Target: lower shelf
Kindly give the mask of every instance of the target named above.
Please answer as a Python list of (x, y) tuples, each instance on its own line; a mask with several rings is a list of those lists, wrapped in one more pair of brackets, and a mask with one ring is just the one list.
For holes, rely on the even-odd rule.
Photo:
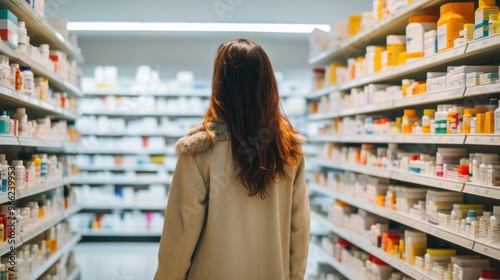
[(353, 280), (359, 280), (363, 279), (356, 275), (350, 270), (340, 263), (329, 254), (322, 248), (319, 246), (311, 242), (310, 245), (310, 256), (312, 253), (312, 258), (316, 260), (317, 262), (330, 265), (334, 268), (348, 279)]
[(161, 237), (162, 231), (160, 230), (113, 230), (103, 229), (99, 230), (87, 229), (78, 229), (77, 231), (84, 237), (88, 236), (103, 237), (115, 236), (126, 237)]
[(81, 271), (79, 267), (74, 268), (71, 272), (69, 272), (67, 276), (67, 280), (76, 280), (80, 279), (81, 275)]

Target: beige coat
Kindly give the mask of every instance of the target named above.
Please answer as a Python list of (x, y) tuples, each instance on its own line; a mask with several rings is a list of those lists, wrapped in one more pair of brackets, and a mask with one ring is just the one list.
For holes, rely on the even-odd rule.
[(304, 159), (297, 168), (287, 167), (293, 181), (283, 179), (270, 186), (269, 191), (270, 196), (263, 201), (259, 196), (249, 197), (247, 191), (239, 181), (234, 179), (230, 138), (227, 128), (220, 124), (210, 123), (215, 142), (212, 151), (207, 135), (202, 126), (195, 127), (175, 145), (179, 156), (171, 187), (159, 252), (159, 264), (154, 280), (172, 280), (191, 279), (214, 280), (271, 280), (292, 279), (296, 280), (304, 278), (308, 253), (310, 219), (308, 195), (305, 182)]

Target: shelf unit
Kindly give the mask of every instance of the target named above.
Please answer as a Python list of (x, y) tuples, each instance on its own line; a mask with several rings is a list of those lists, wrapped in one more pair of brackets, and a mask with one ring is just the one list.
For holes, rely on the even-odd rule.
[(121, 176), (116, 178), (90, 179), (82, 179), (74, 183), (76, 185), (84, 185), (82, 184), (91, 185), (126, 185), (130, 186), (157, 185), (171, 185), (172, 177), (165, 178), (148, 176), (144, 178), (140, 176), (133, 178)]
[[(76, 60), (79, 64), (83, 63), (83, 58), (79, 49), (73, 46), (44, 18), (35, 12), (27, 1), (21, 0), (12, 0), (8, 1), (1, 1), (0, 8), (9, 10), (26, 24), (31, 43), (36, 45), (49, 43), (51, 50), (60, 50), (67, 54), (70, 60)], [(79, 118), (79, 114), (71, 109), (57, 106), (49, 102), (40, 100), (17, 91), (10, 86), (2, 83), (0, 87), (0, 102), (4, 111), (22, 107), (26, 109), (30, 119), (38, 115), (47, 115), (54, 118), (65, 120), (75, 120)], [(71, 97), (79, 98), (83, 95), (81, 89), (52, 71), (42, 64), (25, 54), (10, 46), (6, 42), (0, 41), (0, 54), (7, 56), (11, 61), (24, 65), (30, 66), (35, 75), (48, 79), (50, 88), (55, 91), (67, 93)], [(14, 154), (21, 152), (29, 152), (33, 150), (61, 151), (68, 147), (74, 147), (79, 144), (57, 140), (35, 139), (19, 137), (0, 136), (0, 147), (7, 156), (9, 162), (15, 158)], [(16, 238), (16, 247), (31, 241), (37, 236), (61, 222), (81, 209), (77, 207), (65, 210), (59, 209), (41, 220), (33, 227), (18, 234)], [(23, 189), (16, 189), (14, 200), (22, 199), (52, 191), (62, 192), (62, 187), (78, 178), (72, 176), (38, 183)], [(61, 258), (66, 256), (81, 239), (81, 235), (74, 235), (68, 244), (62, 246), (60, 251), (54, 254), (42, 265), (29, 275), (25, 279), (37, 279), (42, 275)], [(0, 198), (0, 204), (4, 204), (10, 201), (7, 193), (1, 193)], [(8, 252), (7, 242), (0, 245), (0, 256)]]
[(77, 280), (81, 278), (81, 272), (80, 268), (77, 267), (72, 270), (72, 271), (68, 273), (67, 280)]
[(160, 237), (162, 232), (161, 230), (129, 230), (125, 229), (113, 230), (107, 230), (103, 229), (99, 230), (85, 229), (78, 229), (77, 231), (84, 237), (90, 237), (88, 236), (99, 237)]
[(183, 137), (186, 133), (174, 132), (163, 131), (159, 129), (155, 131), (134, 132), (124, 131), (111, 132), (89, 131), (80, 131), (80, 134), (86, 136), (91, 136), (112, 137), (139, 137), (137, 136), (146, 137), (159, 137), (174, 138), (178, 138)]
[(171, 156), (175, 156), (175, 153), (167, 148), (159, 150), (146, 149), (142, 150), (120, 149), (89, 149), (81, 146), (79, 147), (67, 147), (65, 150), (66, 153), (81, 154), (94, 154), (117, 155), (158, 155)]
[(334, 268), (348, 279), (353, 280), (361, 280), (362, 278), (358, 276), (352, 271), (347, 268), (341, 263), (339, 262), (335, 259), (327, 252), (324, 249), (317, 245), (312, 242), (310, 242), (309, 248), (309, 255), (314, 257), (314, 259), (318, 261), (320, 263), (327, 264), (333, 267)]
[[(437, 54), (416, 60), (370, 75), (340, 84), (313, 91), (306, 96), (310, 100), (316, 100), (329, 95), (338, 95), (371, 83), (400, 84), (402, 79), (423, 78), (426, 72), (443, 71), (450, 65), (489, 65), (500, 60), (491, 59), (500, 46), (500, 35), (493, 35)], [(327, 121), (340, 117), (368, 114), (381, 114), (400, 111), (404, 108), (421, 107), (428, 104), (442, 104), (448, 101), (473, 100), (485, 99), (489, 94), (500, 94), (500, 81), (479, 86), (455, 88), (397, 99), (388, 100), (354, 107), (340, 105), (329, 111), (322, 111), (308, 116), (308, 122)], [(429, 7), (437, 7), (448, 1), (434, 0), (416, 0), (394, 14), (341, 43), (337, 48), (327, 50), (310, 58), (309, 62), (311, 66), (326, 66), (333, 62), (346, 62), (347, 58), (363, 56), (367, 45), (385, 45), (386, 36), (394, 34), (404, 34), (409, 17), (414, 11)], [(437, 226), (409, 215), (384, 208), (360, 198), (345, 194), (320, 186), (309, 184), (310, 193), (320, 193), (367, 211), (474, 251), (485, 256), (500, 260), (500, 245), (458, 234), (446, 228)], [(369, 175), (429, 187), (468, 194), (500, 201), (500, 188), (396, 170), (344, 163), (336, 159), (325, 159), (326, 155), (319, 155), (310, 159), (315, 166)], [(361, 144), (365, 143), (384, 144), (392, 143), (407, 144), (431, 144), (435, 147), (441, 145), (482, 146), (490, 148), (493, 153), (500, 144), (500, 135), (482, 134), (470, 135), (425, 135), (399, 134), (397, 135), (325, 135), (309, 136), (309, 142), (316, 143)], [(331, 223), (323, 217), (313, 213), (313, 217), (322, 221), (329, 225), (331, 231), (401, 271), (416, 279), (431, 279), (414, 268), (382, 252), (358, 236)], [(353, 278), (349, 271), (338, 269), (339, 264), (329, 261), (330, 265), (337, 269), (349, 279)]]
[(171, 171), (174, 171), (174, 167), (170, 167), (165, 165), (159, 164), (140, 164), (136, 165), (79, 165), (79, 170), (82, 171), (121, 171), (125, 172), (127, 171), (148, 172)]
[(335, 225), (329, 221), (324, 217), (314, 212), (311, 212), (311, 217), (316, 220), (320, 221), (329, 227), (330, 231), (360, 248), (361, 249), (372, 255), (405, 274), (415, 279), (424, 280), (433, 280), (433, 278), (427, 275), (423, 272), (401, 260), (385, 252), (381, 249), (371, 244), (357, 234)]
[(184, 117), (203, 117), (205, 112), (179, 112), (157, 111), (152, 110), (150, 111), (140, 111), (128, 109), (126, 110), (112, 110), (90, 111), (81, 111), (80, 113), (83, 115), (108, 116), (127, 118), (131, 118), (154, 117), (175, 117), (179, 118)]
[(207, 98), (211, 96), (211, 92), (208, 90), (182, 91), (184, 90), (174, 91), (153, 91), (143, 92), (139, 90), (136, 90), (128, 88), (118, 88), (114, 89), (104, 89), (86, 90), (85, 93), (86, 96), (143, 96), (166, 97), (205, 97)]
[(121, 203), (95, 203), (83, 204), (82, 207), (83, 210), (138, 210), (142, 210), (165, 211), (167, 203), (166, 201), (162, 203), (134, 203), (134, 204), (119, 202)]

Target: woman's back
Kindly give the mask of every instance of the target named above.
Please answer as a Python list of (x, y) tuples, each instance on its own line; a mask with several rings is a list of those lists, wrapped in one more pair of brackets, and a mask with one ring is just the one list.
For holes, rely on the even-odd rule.
[[(305, 181), (303, 157), (300, 151), (301, 138), (280, 113), (276, 103), (268, 115), (248, 116), (249, 120), (235, 116), (238, 112), (227, 107), (229, 103), (241, 102), (236, 98), (241, 92), (231, 91), (236, 96), (229, 96), (224, 89), (228, 83), (240, 83), (232, 81), (235, 77), (225, 81), (228, 72), (216, 68), (214, 78), (214, 91), (210, 107), (203, 124), (194, 128), (175, 145), (179, 158), (175, 172), (169, 197), (159, 255), (159, 266), (155, 279), (277, 279), (303, 279), (307, 260), (309, 232), (309, 204)], [(278, 96), (273, 84), (269, 92), (260, 89), (250, 90), (244, 94), (271, 95), (258, 97), (244, 97), (263, 107), (269, 106), (260, 103), (274, 100)], [(238, 80), (256, 79), (259, 85), (263, 78), (251, 71), (250, 77), (241, 72)], [(240, 60), (235, 67), (243, 70), (247, 65), (242, 65)], [(239, 108), (244, 111), (245, 104), (238, 104)], [(221, 54), (220, 48), (218, 59), (229, 54)], [(248, 80), (240, 84), (249, 84)], [(271, 82), (275, 82), (273, 75)]]

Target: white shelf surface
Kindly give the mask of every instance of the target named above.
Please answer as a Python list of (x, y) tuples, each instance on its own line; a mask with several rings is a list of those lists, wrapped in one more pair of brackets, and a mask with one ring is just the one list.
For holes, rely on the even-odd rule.
[(137, 165), (79, 165), (78, 168), (81, 171), (125, 171), (148, 172), (169, 171), (173, 171), (175, 167), (169, 167), (163, 164), (139, 164)]
[(208, 97), (212, 96), (210, 90), (198, 90), (186, 91), (182, 90), (174, 91), (148, 91), (134, 90), (132, 86), (132, 88), (120, 88), (102, 89), (88, 90), (84, 90), (85, 97), (90, 96), (144, 96), (167, 97)]
[(81, 146), (77, 147), (65, 147), (65, 153), (88, 154), (95, 154), (118, 155), (155, 155), (174, 156), (176, 155), (172, 149), (166, 147), (163, 149), (145, 149), (141, 150), (133, 149), (102, 149), (94, 148), (96, 149), (89, 148), (91, 149)]
[(346, 57), (350, 57), (364, 55), (364, 51), (366, 46), (375, 44), (385, 42), (388, 35), (395, 34), (404, 34), (406, 25), (408, 24), (408, 17), (416, 10), (432, 6), (438, 6), (445, 2), (444, 0), (417, 0), (399, 10), (392, 15), (381, 21), (380, 21), (366, 29), (361, 31), (357, 34), (341, 43), (338, 48), (328, 50), (314, 56), (309, 59), (309, 64), (317, 66), (323, 66), (335, 61), (345, 61)]
[(68, 218), (73, 215), (77, 213), (82, 210), (82, 206), (81, 205), (77, 205), (63, 211), (63, 216), (66, 218)]
[[(327, 142), (350, 143), (402, 143), (435, 144), (453, 144), (460, 145), (464, 144), (466, 136), (462, 134), (451, 135), (445, 134), (423, 134), (419, 135), (415, 134), (402, 134), (392, 135), (389, 134), (385, 135), (320, 135), (307, 137), (310, 142)], [(498, 138), (500, 138), (499, 134)]]
[(151, 111), (127, 110), (108, 110), (92, 111), (82, 110), (80, 113), (83, 115), (107, 116), (118, 117), (203, 117), (206, 112), (198, 112), (194, 111), (190, 112), (179, 112), (157, 111), (149, 110)]
[(109, 184), (114, 185), (134, 185), (138, 186), (147, 185), (170, 185), (172, 181), (172, 177), (165, 178), (146, 176), (143, 177), (139, 176), (132, 178), (123, 176), (122, 178), (119, 177), (115, 178), (91, 179), (87, 179), (83, 178), (77, 182), (72, 183), (78, 185), (105, 185)]
[(0, 145), (9, 146), (35, 147), (40, 148), (50, 148), (61, 149), (68, 144), (72, 144), (74, 143), (55, 140), (40, 139), (10, 136), (0, 136)]
[(80, 135), (89, 136), (112, 137), (136, 137), (140, 136), (147, 137), (153, 137), (157, 136), (160, 137), (179, 138), (184, 136), (186, 134), (180, 132), (174, 133), (166, 131), (162, 131), (162, 129), (158, 129), (154, 131), (135, 132), (123, 131), (110, 132), (94, 131), (80, 131)]
[(94, 203), (82, 204), (82, 209), (87, 210), (125, 210), (123, 209), (132, 210), (141, 210), (164, 211), (166, 208), (167, 203), (166, 201), (163, 203), (137, 203), (133, 204), (119, 203)]
[(397, 258), (388, 254), (381, 249), (371, 244), (367, 241), (359, 236), (357, 234), (339, 227), (333, 224), (324, 217), (314, 212), (311, 212), (311, 216), (315, 219), (321, 220), (324, 223), (329, 226), (330, 230), (337, 235), (356, 245), (357, 247), (378, 258), (394, 268), (415, 279), (424, 280), (432, 280), (433, 278), (425, 274), (421, 271), (414, 267), (413, 267)]
[(403, 108), (431, 103), (435, 103), (462, 98), (467, 88), (464, 87), (460, 88), (450, 89), (437, 92), (432, 92), (408, 97), (400, 99), (387, 101), (378, 103), (373, 103), (368, 105), (336, 110), (331, 112), (322, 112), (308, 115), (308, 120), (313, 121), (333, 119), (338, 117), (362, 114), (391, 110), (399, 108)]
[(309, 256), (316, 260), (318, 263), (327, 264), (334, 268), (348, 279), (353, 280), (360, 280), (362, 279), (336, 260), (327, 252), (322, 248), (310, 241)]
[(16, 194), (17, 199), (20, 199), (35, 195), (55, 189), (62, 187), (64, 184), (64, 180), (62, 179), (56, 179), (58, 180), (54, 180), (46, 182), (41, 182), (36, 185), (29, 188), (21, 189), (16, 190)]
[(484, 134), (478, 134), (474, 135), (467, 135), (466, 139), (465, 144), (474, 145), (481, 145), (496, 146), (500, 146), (500, 135)]
[[(19, 18), (18, 19), (26, 22), (26, 26), (29, 31), (29, 34), (33, 42), (46, 43), (50, 45), (52, 49), (60, 50), (66, 53), (69, 57), (77, 59), (79, 63), (83, 63), (83, 58), (81, 54), (81, 51), (72, 45), (44, 18), (35, 12), (33, 8), (27, 3), (21, 0), (12, 0), (10, 1), (2, 1), (1, 7), (8, 9)], [(34, 33), (36, 36), (32, 36)]]
[(65, 80), (53, 72), (49, 70), (44, 66), (38, 62), (28, 56), (13, 49), (8, 45), (4, 42), (0, 42), (0, 54), (6, 55), (11, 59), (18, 62), (23, 65), (27, 65), (31, 67), (33, 73), (37, 75), (45, 77), (49, 80), (49, 86), (60, 90), (60, 91), (68, 93), (68, 95), (76, 97), (82, 97), (82, 93), (80, 89), (76, 86)]
[(73, 120), (79, 117), (77, 113), (65, 108), (59, 107), (44, 101), (34, 98), (22, 93), (17, 92), (17, 91), (2, 84), (0, 84), (0, 99), (8, 101), (12, 105), (16, 105), (20, 107), (25, 107), (29, 109), (34, 110), (38, 112), (48, 114), (57, 117), (57, 118)]
[(77, 231), (83, 236), (98, 236), (103, 237), (107, 236), (128, 237), (160, 237), (163, 232), (160, 230), (140, 230), (136, 229), (132, 230), (121, 229), (117, 230), (102, 229), (97, 230), (87, 229), (78, 229)]
[(81, 239), (81, 235), (77, 234), (75, 234), (68, 243), (63, 246), (60, 250), (53, 254), (26, 279), (29, 280), (34, 280), (38, 279), (47, 271), (60, 259), (71, 252), (76, 245)]
[[(29, 241), (40, 234), (51, 228), (66, 218), (64, 216), (61, 211), (57, 211), (59, 212), (54, 213), (51, 218), (47, 219), (44, 219), (44, 221), (39, 223), (34, 227), (31, 228), (31, 229), (20, 234), (22, 242), (23, 243), (25, 243)], [(20, 243), (16, 246), (19, 247)]]

